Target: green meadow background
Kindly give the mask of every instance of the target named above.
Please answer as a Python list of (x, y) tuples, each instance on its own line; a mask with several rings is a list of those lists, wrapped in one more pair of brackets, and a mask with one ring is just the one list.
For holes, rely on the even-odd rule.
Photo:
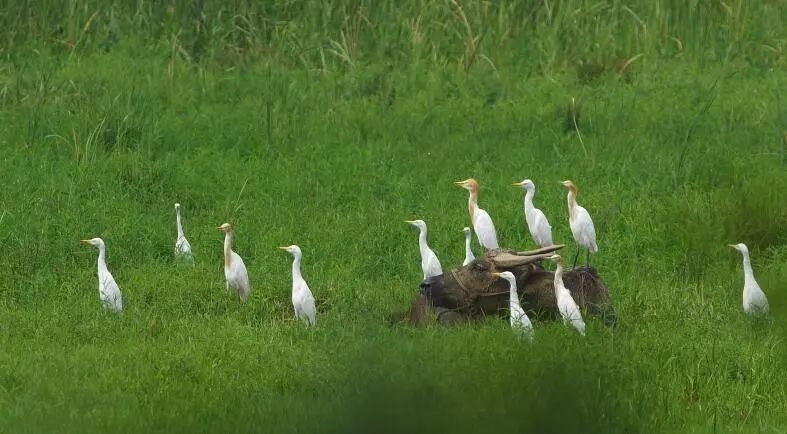
[[(783, 0), (517, 1), (402, 0), (270, 1), (2, 1), (0, 12), (0, 432), (189, 432), (344, 433), (787, 432), (787, 5)], [(449, 328), (411, 328), (404, 319), (421, 277), (416, 231), (402, 221), (421, 217), (428, 222), (430, 243), (447, 270), (462, 262), (467, 196), (452, 183), (473, 176), (481, 182), (480, 203), (493, 216), (502, 246), (533, 248), (522, 214), (522, 192), (509, 184), (530, 177), (537, 184), (536, 204), (544, 210), (567, 257), (574, 253), (561, 180), (573, 179), (596, 224), (600, 252), (592, 258), (609, 288), (620, 321), (613, 329), (591, 319), (586, 339), (559, 324), (535, 320), (535, 343), (518, 342), (504, 319)], [(223, 289), (221, 234), (214, 228), (227, 220), (236, 227), (236, 250), (246, 261), (253, 289), (248, 303), (240, 306)], [(303, 272), (318, 301), (318, 326), (309, 330), (291, 317), (290, 256), (275, 247), (293, 243), (304, 249)], [(107, 241), (109, 267), (123, 291), (125, 308), (121, 316), (102, 311), (97, 298), (96, 250), (77, 241), (96, 236)], [(760, 320), (743, 317), (741, 254), (725, 246), (738, 241), (749, 244), (756, 276), (771, 302), (771, 315)], [(186, 233), (196, 255), (195, 268), (174, 263), (175, 202), (181, 202)]]

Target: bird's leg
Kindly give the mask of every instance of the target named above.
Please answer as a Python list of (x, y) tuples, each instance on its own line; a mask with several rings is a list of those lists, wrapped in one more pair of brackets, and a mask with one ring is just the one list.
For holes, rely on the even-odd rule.
[(580, 251), (580, 246), (577, 244), (576, 254), (573, 261), (572, 269), (576, 269), (576, 265)]

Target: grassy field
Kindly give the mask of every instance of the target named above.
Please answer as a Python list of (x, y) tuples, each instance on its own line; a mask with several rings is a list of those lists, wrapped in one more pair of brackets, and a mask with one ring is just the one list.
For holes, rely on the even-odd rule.
[[(783, 1), (486, 2), (344, 1), (332, 2), (234, 2), (233, 7), (185, 0), (160, 7), (151, 2), (3, 2), (0, 28), (0, 432), (536, 432), (787, 432), (787, 24)], [(519, 343), (504, 320), (447, 328), (411, 328), (403, 322), (421, 277), (416, 231), (402, 220), (422, 218), (430, 225), (430, 243), (447, 269), (462, 263), (467, 196), (452, 182), (472, 176), (481, 182), (480, 203), (494, 218), (502, 245), (524, 249), (533, 247), (522, 216), (522, 193), (508, 185), (529, 176), (538, 186), (537, 203), (551, 220), (556, 241), (572, 246), (561, 179), (573, 179), (596, 224), (600, 252), (592, 259), (609, 286), (620, 322), (614, 329), (590, 320), (586, 339), (557, 323), (536, 322), (533, 345)], [(253, 293), (242, 307), (224, 292), (221, 234), (214, 228), (227, 220), (237, 228), (236, 249), (248, 266)], [(293, 243), (304, 249), (303, 272), (318, 302), (318, 327), (309, 330), (291, 317), (290, 256), (275, 247)], [(98, 303), (94, 248), (77, 242), (98, 235), (107, 242), (109, 267), (124, 293), (124, 314), (104, 313)], [(770, 299), (772, 314), (763, 320), (743, 317), (741, 255), (726, 244), (747, 242), (757, 278)], [(182, 203), (186, 234), (195, 252), (196, 267), (174, 264), (175, 202)]]

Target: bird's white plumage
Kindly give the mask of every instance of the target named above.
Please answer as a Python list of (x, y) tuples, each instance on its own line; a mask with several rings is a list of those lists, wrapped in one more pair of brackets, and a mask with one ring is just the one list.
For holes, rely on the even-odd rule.
[(175, 247), (175, 254), (176, 258), (182, 258), (187, 260), (193, 262), (192, 250), (190, 244), (184, 234), (180, 211), (180, 204), (176, 202), (175, 206), (176, 214), (177, 236)]
[(769, 306), (766, 295), (760, 287), (755, 278), (751, 264), (749, 252), (747, 246), (740, 242), (738, 245), (729, 245), (742, 253), (743, 259), (744, 280), (743, 297), (743, 308), (745, 313), (749, 315), (755, 315), (766, 314), (769, 310)]
[(227, 290), (234, 289), (236, 292), (239, 302), (245, 302), (250, 292), (250, 283), (246, 267), (241, 257), (232, 250), (232, 242), (234, 237), (234, 233), (232, 227), (226, 223), (218, 228), (225, 233), (224, 250), (224, 271)]
[(494, 224), (489, 214), (484, 209), (476, 208), (473, 218), (473, 226), (481, 246), (488, 250), (500, 249), (497, 239)]
[(89, 240), (82, 240), (83, 243), (91, 244), (99, 249), (99, 253), (97, 265), (98, 286), (100, 302), (104, 308), (118, 312), (122, 311), (123, 306), (122, 301), (122, 294), (120, 289), (106, 265), (106, 248), (102, 238), (94, 238)]
[(570, 292), (565, 286), (562, 277), (563, 270), (562, 263), (562, 258), (558, 255), (554, 255), (550, 257), (557, 265), (554, 277), (555, 296), (559, 311), (563, 319), (564, 323), (570, 324), (583, 336), (585, 336), (585, 330), (586, 326), (582, 317), (580, 310)]
[(495, 274), (509, 282), (509, 294), (510, 326), (524, 338), (530, 341), (533, 341), (534, 333), (532, 323), (521, 306), (518, 295), (515, 275), (508, 271)]
[(421, 265), (425, 280), (431, 277), (435, 277), (443, 274), (441, 264), (434, 251), (428, 246), (427, 237), (427, 228), (426, 223), (422, 220), (406, 221), (419, 229), (419, 249), (421, 257)]
[(302, 276), (300, 267), (302, 258), (302, 253), (300, 248), (296, 245), (286, 246), (280, 248), (286, 250), (293, 255), (292, 275), (292, 302), (296, 318), (304, 321), (311, 326), (316, 325), (316, 310), (315, 301), (311, 291), (308, 285)]
[(512, 184), (524, 188), (526, 192), (524, 200), (524, 213), (526, 222), (530, 233), (535, 243), (540, 247), (547, 247), (553, 245), (551, 227), (544, 213), (539, 209), (534, 206), (533, 201), (535, 194), (535, 185), (531, 180), (526, 179), (521, 182)]
[(480, 245), (487, 250), (492, 250), (499, 249), (495, 227), (491, 217), (487, 212), (478, 206), (478, 182), (472, 178), (466, 179), (468, 180), (455, 182), (455, 184), (469, 191), (468, 208), (472, 224)]
[(579, 245), (588, 249), (591, 253), (595, 253), (598, 251), (598, 247), (596, 243), (596, 235), (593, 223), (589, 213), (583, 206), (575, 205), (573, 216), (575, 217), (569, 219), (572, 233), (575, 240)]
[(472, 240), (472, 236), (471, 231), (469, 227), (463, 228), (463, 232), (465, 236), (465, 258), (463, 262), (463, 266), (468, 264), (475, 260), (475, 257), (472, 251), (472, 246), (471, 248)]

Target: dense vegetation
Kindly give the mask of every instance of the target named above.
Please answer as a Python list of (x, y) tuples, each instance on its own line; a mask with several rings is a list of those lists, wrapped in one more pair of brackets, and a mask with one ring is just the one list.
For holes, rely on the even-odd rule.
[[(787, 423), (787, 100), (787, 9), (783, 1), (371, 1), (171, 2), (33, 1), (1, 2), (0, 29), (0, 432), (197, 431), (325, 432), (640, 432), (663, 431), (782, 432)], [(609, 285), (620, 321), (614, 330), (590, 320), (587, 339), (556, 323), (535, 321), (536, 342), (523, 346), (502, 320), (453, 328), (412, 329), (402, 322), (421, 277), (415, 230), (401, 221), (421, 217), (429, 223), (430, 242), (446, 268), (462, 263), (467, 194), (451, 183), (472, 176), (481, 181), (481, 204), (493, 216), (503, 246), (533, 247), (522, 218), (522, 194), (508, 185), (529, 176), (539, 189), (535, 200), (552, 222), (555, 239), (573, 248), (560, 179), (573, 179), (596, 223), (600, 250), (593, 260)], [(219, 224), (231, 220), (252, 279), (252, 296), (242, 307), (224, 292)], [(304, 250), (304, 274), (318, 299), (318, 327), (309, 330), (291, 318), (289, 255), (275, 249), (293, 242)], [(770, 299), (772, 315), (759, 320), (742, 316), (740, 254), (725, 245), (738, 241), (749, 244), (757, 277)], [(119, 316), (101, 310), (96, 292), (95, 249), (77, 242), (95, 235), (107, 241), (109, 266), (124, 293), (126, 310)], [(186, 230), (198, 260), (194, 268), (173, 263), (175, 201), (182, 203)]]

